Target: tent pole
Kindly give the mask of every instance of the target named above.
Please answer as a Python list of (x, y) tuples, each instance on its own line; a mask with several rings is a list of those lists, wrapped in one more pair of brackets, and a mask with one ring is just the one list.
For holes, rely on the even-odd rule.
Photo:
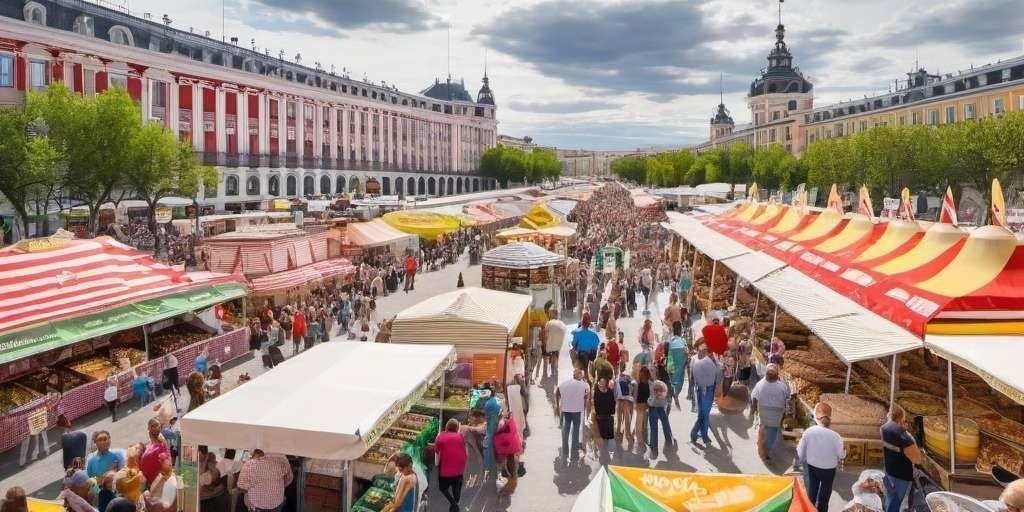
[(738, 295), (738, 291), (740, 280), (739, 276), (736, 276), (735, 278), (734, 293), (732, 301), (732, 308), (735, 308), (737, 304)]
[(771, 336), (768, 340), (774, 339), (775, 335), (778, 317), (778, 312), (779, 308), (777, 302), (774, 308), (774, 312), (772, 325)]
[(150, 360), (150, 347), (148, 333), (148, 325), (143, 325), (142, 328), (144, 342), (145, 360), (148, 361)]
[(847, 370), (846, 374), (845, 383), (844, 393), (849, 394), (851, 376), (852, 370), (852, 364), (848, 364), (847, 366)]
[(344, 464), (343, 493), (342, 500), (342, 512), (348, 512), (351, 508), (353, 504), (353, 486), (352, 461), (345, 461)]
[(952, 364), (951, 360), (947, 359), (947, 405), (948, 427), (948, 433), (950, 448), (950, 474), (955, 474), (956, 455), (955, 452), (955, 433), (953, 406), (953, 379)]
[(439, 421), (440, 431), (443, 431), (444, 427), (444, 409), (445, 393), (446, 371), (441, 374), (440, 392), (439, 417)]
[(758, 289), (757, 295), (755, 299), (755, 304), (751, 318), (751, 337), (755, 346), (757, 346), (757, 322), (756, 318), (758, 307), (760, 300), (760, 292)]
[(717, 260), (713, 261), (713, 265), (712, 270), (708, 295), (708, 309), (707, 318), (711, 320), (712, 312), (714, 310), (713, 303), (713, 294), (715, 282), (717, 267)]
[(894, 403), (895, 398), (895, 394), (898, 386), (897, 382), (898, 354), (894, 354), (892, 357), (890, 379), (891, 377), (890, 390), (890, 404)]

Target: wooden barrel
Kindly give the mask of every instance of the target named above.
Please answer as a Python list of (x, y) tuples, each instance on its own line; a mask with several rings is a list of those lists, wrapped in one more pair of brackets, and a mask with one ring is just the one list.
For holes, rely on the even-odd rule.
[[(966, 464), (974, 463), (977, 459), (979, 443), (979, 429), (977, 423), (970, 419), (962, 417), (955, 417), (954, 422), (956, 429), (955, 439), (956, 455), (956, 462)], [(925, 446), (929, 452), (942, 458), (948, 460), (950, 456), (948, 429), (948, 416), (928, 416), (924, 418)]]

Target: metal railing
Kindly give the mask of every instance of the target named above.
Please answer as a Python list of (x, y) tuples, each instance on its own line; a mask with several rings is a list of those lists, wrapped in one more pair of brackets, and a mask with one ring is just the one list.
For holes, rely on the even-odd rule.
[(476, 170), (459, 172), (442, 170), (420, 169), (411, 166), (363, 160), (301, 156), (295, 153), (275, 154), (252, 154), (213, 152), (196, 152), (196, 156), (204, 165), (225, 167), (274, 168), (299, 169), (314, 169), (371, 172), (403, 172), (430, 175), (449, 175), (460, 174), (470, 176), (479, 175)]

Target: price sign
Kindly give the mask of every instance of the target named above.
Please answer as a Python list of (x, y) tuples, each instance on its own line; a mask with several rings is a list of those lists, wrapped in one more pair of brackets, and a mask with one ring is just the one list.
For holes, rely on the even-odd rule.
[(899, 199), (895, 198), (885, 197), (883, 200), (883, 209), (890, 210), (897, 210), (900, 204)]
[(28, 424), (30, 435), (36, 435), (46, 430), (48, 423), (48, 414), (47, 409), (43, 407), (32, 412), (28, 417)]

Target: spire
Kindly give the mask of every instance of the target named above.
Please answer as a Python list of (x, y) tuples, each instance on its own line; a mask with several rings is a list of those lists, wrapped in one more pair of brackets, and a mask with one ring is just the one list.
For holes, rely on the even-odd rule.
[(478, 93), (477, 99), (476, 103), (483, 104), (495, 105), (494, 95), (489, 86), (489, 78), (487, 72), (487, 56), (485, 48), (484, 71), (482, 82), (482, 86)]
[(724, 95), (723, 82), (723, 78), (724, 74), (720, 72), (720, 104), (724, 104)]

